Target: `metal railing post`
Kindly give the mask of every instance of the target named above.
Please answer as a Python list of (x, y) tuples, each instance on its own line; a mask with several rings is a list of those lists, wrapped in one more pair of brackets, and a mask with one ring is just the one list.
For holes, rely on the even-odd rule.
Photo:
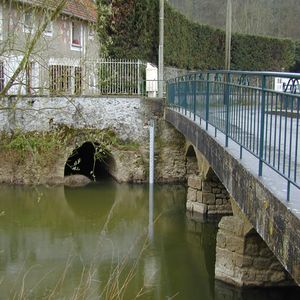
[(187, 115), (187, 85), (186, 78), (184, 82), (183, 81), (184, 87), (184, 101), (185, 115)]
[(262, 90), (261, 109), (261, 114), (260, 131), (259, 150), (259, 170), (258, 175), (261, 176), (262, 176), (263, 163), (264, 147), (264, 140), (265, 120), (265, 110), (266, 84), (266, 75), (262, 75)]
[(193, 85), (193, 112), (194, 116), (193, 118), (195, 122), (196, 120), (196, 81), (194, 78)]
[(172, 106), (170, 105), (171, 91), (170, 93), (171, 89), (170, 85), (167, 81), (166, 86), (166, 105), (168, 106)]
[(206, 105), (205, 103), (206, 109), (205, 117), (206, 125), (206, 130), (208, 130), (209, 114), (209, 106), (210, 90), (210, 85), (209, 83), (210, 75), (211, 74), (207, 73), (206, 91)]
[(137, 72), (138, 84), (137, 82), (138, 86), (138, 95), (141, 95), (141, 91), (140, 86), (141, 82), (140, 77), (140, 60), (138, 60), (137, 63)]
[(225, 121), (225, 147), (228, 147), (229, 135), (230, 114), (230, 90), (231, 74), (228, 72), (226, 76), (225, 96), (225, 106), (226, 110)]

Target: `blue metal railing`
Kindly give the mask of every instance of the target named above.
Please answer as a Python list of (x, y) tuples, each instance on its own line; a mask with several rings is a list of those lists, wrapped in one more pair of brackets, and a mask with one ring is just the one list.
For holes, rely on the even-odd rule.
[(210, 125), (215, 128), (215, 134), (219, 131), (225, 134), (225, 147), (230, 139), (237, 143), (240, 148), (240, 159), (245, 149), (259, 159), (258, 175), (262, 176), (264, 163), (287, 180), (287, 201), (290, 197), (291, 184), (300, 190), (299, 180), (300, 170), (298, 163), (298, 150), (300, 146), (299, 131), (300, 85), (300, 74), (290, 73), (260, 72), (220, 71), (207, 71), (209, 72), (194, 73), (167, 81), (167, 100), (170, 107), (180, 108), (183, 113), (195, 120), (204, 120), (206, 128)]

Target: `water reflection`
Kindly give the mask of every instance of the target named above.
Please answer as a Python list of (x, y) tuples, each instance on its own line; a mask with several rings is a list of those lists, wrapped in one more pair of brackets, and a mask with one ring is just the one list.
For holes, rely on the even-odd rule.
[[(48, 298), (51, 294), (53, 299), (108, 299), (118, 292), (123, 299), (132, 299), (139, 295), (138, 299), (170, 299), (182, 299), (227, 300), (231, 299), (248, 300), (254, 295), (256, 300), (271, 299), (279, 294), (260, 292), (242, 292), (214, 282), (216, 223), (205, 220), (195, 220), (185, 215), (185, 188), (178, 186), (156, 186), (154, 190), (147, 185), (120, 185), (110, 181), (74, 189), (59, 187), (49, 189), (44, 187), (34, 188), (13, 187), (1, 186), (0, 192), (0, 299), (20, 298), (20, 293), (30, 299)], [(290, 291), (295, 300), (299, 294)], [(22, 292), (22, 282), (24, 282), (24, 291)]]

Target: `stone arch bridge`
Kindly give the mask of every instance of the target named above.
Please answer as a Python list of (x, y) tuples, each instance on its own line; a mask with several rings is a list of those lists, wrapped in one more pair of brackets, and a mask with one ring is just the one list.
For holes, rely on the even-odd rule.
[(216, 278), (240, 286), (262, 286), (291, 284), (291, 277), (299, 286), (300, 282), (300, 219), (299, 184), (297, 180), (299, 167), (297, 163), (299, 142), (299, 95), (282, 90), (274, 90), (274, 78), (298, 78), (299, 74), (281, 73), (263, 73), (214, 71), (205, 73), (197, 73), (177, 78), (168, 82), (168, 106), (165, 110), (165, 120), (171, 124), (185, 137), (187, 162), (191, 171), (188, 181), (187, 209), (194, 213), (209, 215), (233, 215), (223, 217), (220, 222), (217, 238), (217, 251), (215, 271)]
[[(300, 285), (300, 225), (297, 201), (297, 165), (290, 157), (298, 158), (299, 96), (272, 90), (271, 83), (274, 76), (268, 73), (259, 74), (215, 73), (196, 74), (170, 81), (168, 85), (168, 106), (163, 113), (163, 101), (126, 97), (77, 97), (71, 99), (64, 97), (51, 98), (31, 97), (2, 99), (2, 109), (0, 113), (1, 132), (10, 137), (9, 133), (21, 131), (41, 134), (52, 131), (58, 126), (66, 126), (75, 131), (70, 144), (55, 153), (56, 159), (47, 166), (44, 160), (34, 156), (20, 159), (12, 148), (1, 147), (0, 166), (0, 182), (15, 183), (48, 183), (52, 180), (59, 181), (63, 179), (65, 164), (74, 149), (87, 143), (99, 144), (101, 134), (106, 130), (115, 132), (117, 140), (106, 161), (110, 174), (119, 181), (147, 182), (148, 156), (148, 121), (152, 118), (157, 119), (156, 146), (156, 182), (184, 182), (188, 176), (188, 193), (187, 209), (195, 213), (206, 215), (227, 215), (220, 221), (217, 242), (216, 277), (224, 281), (241, 286), (262, 286), (291, 284), (292, 280)], [(248, 165), (258, 165), (260, 176), (263, 163), (272, 166), (275, 157), (279, 171), (285, 171), (288, 184), (287, 192), (290, 202), (283, 201), (281, 192), (275, 193), (262, 179)], [(238, 142), (238, 155), (228, 142), (230, 137)], [(247, 157), (246, 147), (256, 155), (258, 163)], [(274, 150), (274, 145), (282, 147), (280, 151)], [(284, 77), (299, 75), (280, 74)], [(34, 163), (41, 163), (36, 169)]]

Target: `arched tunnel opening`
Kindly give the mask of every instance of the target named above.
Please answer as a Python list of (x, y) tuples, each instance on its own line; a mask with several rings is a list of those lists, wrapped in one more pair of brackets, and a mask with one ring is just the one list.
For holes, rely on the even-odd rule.
[(112, 177), (109, 171), (110, 168), (114, 162), (112, 156), (97, 143), (85, 142), (81, 147), (76, 148), (68, 158), (65, 167), (64, 172), (64, 176), (76, 175), (80, 174), (85, 176), (94, 181), (99, 181), (108, 178)]

